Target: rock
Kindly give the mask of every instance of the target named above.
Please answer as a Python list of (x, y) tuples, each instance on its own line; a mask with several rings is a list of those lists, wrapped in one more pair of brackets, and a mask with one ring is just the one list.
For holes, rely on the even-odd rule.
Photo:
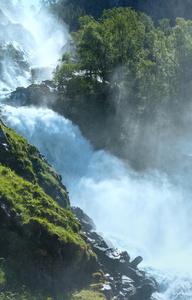
[(144, 284), (140, 287), (137, 289), (137, 293), (135, 295), (131, 296), (130, 295), (130, 300), (149, 300), (152, 295), (153, 291), (153, 286), (149, 284), (145, 283), (147, 284)]
[(134, 285), (134, 281), (130, 278), (124, 275), (123, 275), (121, 279), (122, 283), (122, 289), (123, 293), (127, 296), (125, 297), (129, 297), (132, 296), (136, 294), (136, 289)]
[(91, 230), (96, 230), (96, 226), (91, 218), (84, 213), (83, 210), (78, 207), (72, 207), (72, 211), (76, 218), (81, 222), (82, 226), (82, 232), (83, 230), (86, 234), (87, 233)]
[(0, 144), (8, 144), (8, 141), (5, 131), (1, 126), (0, 124)]
[(5, 153), (6, 155), (9, 149), (9, 143), (7, 137), (7, 136), (4, 129), (3, 129), (0, 124), (0, 153), (1, 157), (5, 156)]
[(107, 299), (114, 297), (114, 299), (147, 300), (151, 298), (152, 293), (156, 291), (157, 289), (155, 282), (155, 280), (146, 278), (146, 273), (138, 269), (138, 264), (143, 260), (141, 256), (136, 257), (131, 263), (129, 254), (125, 251), (121, 252), (108, 245), (109, 243), (99, 234), (95, 231), (96, 227), (92, 220), (78, 207), (73, 207), (72, 211), (82, 226), (82, 230), (87, 236), (92, 249), (97, 255), (99, 264), (101, 268), (104, 272), (108, 282), (109, 287), (108, 287), (102, 291), (106, 295)]
[(53, 82), (46, 80), (48, 81), (44, 81), (40, 84), (32, 84), (27, 87), (28, 88), (20, 87), (18, 88), (9, 95), (4, 101), (5, 103), (14, 106), (19, 106), (17, 105), (26, 106), (34, 105), (38, 107), (43, 106), (47, 106), (51, 108), (54, 104), (56, 100), (57, 96), (57, 91), (54, 86)]
[(10, 218), (11, 215), (9, 207), (2, 201), (0, 199), (0, 224), (2, 228), (2, 226), (4, 227), (5, 225), (9, 227), (10, 227), (11, 223)]
[(101, 289), (102, 293), (106, 296), (106, 298), (110, 300), (111, 298), (112, 300), (113, 294), (112, 289), (110, 285), (108, 284), (103, 284), (103, 288)]
[(132, 268), (137, 269), (135, 268), (139, 265), (138, 264), (142, 262), (143, 258), (140, 256), (139, 256), (135, 258), (130, 264)]

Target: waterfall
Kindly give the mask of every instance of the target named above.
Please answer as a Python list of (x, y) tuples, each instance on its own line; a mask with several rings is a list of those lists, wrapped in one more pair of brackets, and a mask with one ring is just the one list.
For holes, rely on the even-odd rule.
[[(163, 283), (163, 288), (173, 294), (172, 285), (173, 277), (177, 282), (177, 287), (183, 286), (184, 282), (181, 276), (186, 276), (186, 271), (190, 272), (192, 266), (190, 258), (192, 249), (192, 233), (190, 229), (192, 224), (190, 213), (192, 206), (190, 199), (190, 195), (170, 182), (166, 175), (155, 171), (143, 174), (135, 172), (120, 160), (103, 151), (94, 151), (90, 143), (82, 135), (78, 127), (72, 124), (72, 122), (46, 108), (22, 107), (17, 108), (6, 106), (3, 111), (8, 124), (25, 137), (39, 148), (42, 154), (46, 156), (53, 167), (62, 175), (64, 183), (67, 187), (72, 205), (79, 206), (95, 221), (97, 228), (117, 246), (129, 252), (132, 256), (143, 255), (144, 259), (144, 266)], [(170, 269), (169, 273), (163, 273), (151, 269), (149, 265), (163, 270)], [(192, 289), (189, 277), (185, 284), (184, 291)], [(176, 299), (175, 295), (171, 298), (162, 299)], [(189, 299), (187, 295), (184, 299)], [(176, 294), (176, 285), (174, 289)]]
[[(155, 277), (160, 287), (160, 292), (155, 294), (155, 299), (180, 300), (187, 300), (192, 299), (192, 263), (191, 259), (192, 247), (192, 219), (190, 215), (192, 208), (191, 198), (192, 192), (190, 188), (186, 188), (182, 177), (179, 185), (166, 175), (156, 170), (145, 172), (137, 172), (131, 169), (128, 164), (104, 151), (95, 151), (90, 142), (83, 137), (79, 128), (70, 121), (47, 108), (23, 107), (13, 107), (3, 104), (3, 113), (9, 126), (14, 128), (16, 132), (27, 138), (29, 142), (37, 146), (42, 154), (46, 156), (54, 169), (62, 175), (63, 182), (67, 187), (72, 205), (81, 207), (95, 222), (98, 230), (111, 240), (115, 246), (127, 251), (133, 258), (138, 255), (142, 255), (145, 261), (140, 265)], [(5, 80), (0, 82), (0, 98), (5, 97), (10, 87), (14, 88), (19, 83), (14, 81), (13, 65), (10, 64), (3, 72)], [(49, 39), (49, 53), (55, 53), (55, 40)], [(35, 56), (46, 52), (39, 46), (32, 50)], [(21, 73), (20, 78), (27, 86), (27, 77), (30, 73)], [(34, 62), (34, 58), (25, 56), (30, 67)], [(45, 57), (44, 63), (54, 63)], [(56, 40), (61, 34), (57, 31)], [(39, 43), (38, 38), (33, 38)]]

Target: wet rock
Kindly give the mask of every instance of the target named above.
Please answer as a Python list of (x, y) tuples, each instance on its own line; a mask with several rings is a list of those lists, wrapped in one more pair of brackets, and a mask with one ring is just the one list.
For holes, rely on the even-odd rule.
[(141, 256), (136, 257), (131, 263), (129, 254), (125, 251), (119, 251), (111, 246), (96, 230), (95, 224), (93, 222), (80, 208), (74, 207), (73, 206), (72, 211), (82, 226), (82, 230), (87, 236), (92, 249), (97, 255), (100, 266), (103, 271), (104, 272), (111, 290), (109, 288), (104, 290), (103, 291), (107, 298), (109, 297), (120, 300), (120, 299), (141, 300), (150, 300), (152, 293), (156, 291), (157, 289), (155, 282), (156, 281), (152, 279), (146, 278), (146, 273), (143, 271), (138, 269), (138, 264), (143, 260)]
[(5, 131), (1, 126), (0, 124), (0, 144), (7, 144), (8, 146), (8, 141)]
[(134, 281), (130, 278), (124, 275), (123, 275), (121, 279), (122, 284), (121, 288), (123, 292), (126, 296), (127, 297), (128, 297), (132, 296), (136, 294), (136, 289), (134, 285)]
[(113, 292), (111, 286), (108, 284), (103, 284), (103, 288), (101, 289), (102, 293), (106, 296), (106, 298), (110, 300), (113, 296)]
[(1, 157), (6, 156), (5, 153), (6, 155), (9, 149), (9, 144), (5, 131), (1, 126), (0, 124), (0, 153)]
[(139, 263), (141, 263), (143, 259), (141, 256), (139, 256), (135, 258), (130, 264), (132, 268), (136, 269)]
[[(82, 232), (83, 230), (86, 234), (87, 233), (91, 230), (93, 229), (94, 231), (96, 228), (96, 226), (91, 218), (84, 213), (83, 210), (78, 207), (72, 207), (72, 211), (75, 216), (81, 223), (82, 227)], [(99, 238), (99, 235), (98, 236)]]
[(143, 284), (141, 287), (140, 286), (137, 290), (136, 294), (130, 297), (130, 300), (149, 300), (152, 295), (153, 291), (153, 286), (148, 283)]
[(11, 216), (9, 207), (2, 201), (0, 199), (0, 224), (1, 226), (5, 226), (5, 225), (9, 227), (10, 227), (11, 224), (10, 217)]

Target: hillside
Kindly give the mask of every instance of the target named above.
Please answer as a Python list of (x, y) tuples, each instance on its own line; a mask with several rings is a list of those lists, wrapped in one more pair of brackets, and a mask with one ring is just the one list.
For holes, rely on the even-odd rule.
[[(0, 239), (1, 243), (0, 252), (0, 284), (1, 292), (0, 299), (7, 299), (8, 295), (13, 299), (21, 299), (21, 295), (25, 299), (24, 294), (28, 295), (31, 290), (30, 300), (33, 296), (40, 300), (41, 295), (40, 290), (45, 295), (53, 296), (68, 293), (75, 288), (79, 288), (86, 284), (90, 283), (91, 275), (98, 267), (96, 260), (96, 255), (91, 251), (86, 238), (81, 231), (81, 225), (75, 218), (70, 210), (69, 200), (67, 192), (61, 182), (61, 178), (49, 165), (39, 152), (37, 148), (29, 144), (26, 139), (18, 135), (12, 130), (1, 124), (0, 129)], [(62, 206), (58, 205), (58, 201)]]
[(61, 177), (52, 168), (36, 147), (29, 144), (27, 140), (5, 125), (1, 119), (0, 130), (0, 253), (0, 299), (36, 300), (59, 299), (63, 300), (80, 299), (112, 299), (121, 295), (123, 299), (136, 300), (150, 300), (151, 296), (158, 288), (154, 279), (149, 277), (144, 271), (140, 271), (137, 266), (143, 260), (140, 255), (131, 261), (128, 252), (115, 249), (96, 231), (96, 227), (92, 220), (78, 207), (71, 208), (67, 190), (61, 181)]

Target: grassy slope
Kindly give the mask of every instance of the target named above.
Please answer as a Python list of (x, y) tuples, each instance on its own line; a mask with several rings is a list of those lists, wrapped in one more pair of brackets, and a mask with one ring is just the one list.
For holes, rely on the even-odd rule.
[(49, 164), (43, 161), (42, 157), (37, 147), (30, 145), (25, 138), (15, 133), (15, 131), (8, 128), (4, 126), (2, 126), (5, 131), (8, 138), (9, 146), (9, 151), (5, 153), (0, 158), (0, 163), (9, 167), (25, 179), (29, 181), (42, 187), (47, 194), (53, 198), (59, 198), (64, 208), (69, 208), (69, 199), (66, 190), (61, 181), (61, 176), (52, 169)]
[[(43, 161), (37, 148), (28, 144), (27, 140), (15, 133), (14, 131), (4, 127), (8, 138), (9, 146), (9, 150), (0, 156), (0, 272), (0, 299), (7, 299), (8, 295), (12, 299), (45, 299), (48, 297), (38, 295), (40, 289), (44, 290), (43, 295), (55, 293), (54, 299), (66, 299), (71, 297), (71, 290), (82, 287), (87, 283), (91, 283), (91, 272), (96, 270), (96, 257), (89, 248), (86, 242), (86, 237), (80, 232), (81, 226), (70, 211), (68, 195), (64, 187), (61, 182), (61, 178), (48, 164)], [(65, 209), (58, 205), (49, 194), (56, 188)], [(97, 299), (95, 292), (90, 291), (80, 294), (81, 299)], [(45, 288), (43, 280), (48, 277), (52, 278), (50, 286)], [(60, 296), (67, 292), (69, 296)], [(22, 285), (27, 286), (23, 291)], [(74, 299), (78, 299), (77, 293)], [(36, 290), (35, 295), (33, 290)]]

